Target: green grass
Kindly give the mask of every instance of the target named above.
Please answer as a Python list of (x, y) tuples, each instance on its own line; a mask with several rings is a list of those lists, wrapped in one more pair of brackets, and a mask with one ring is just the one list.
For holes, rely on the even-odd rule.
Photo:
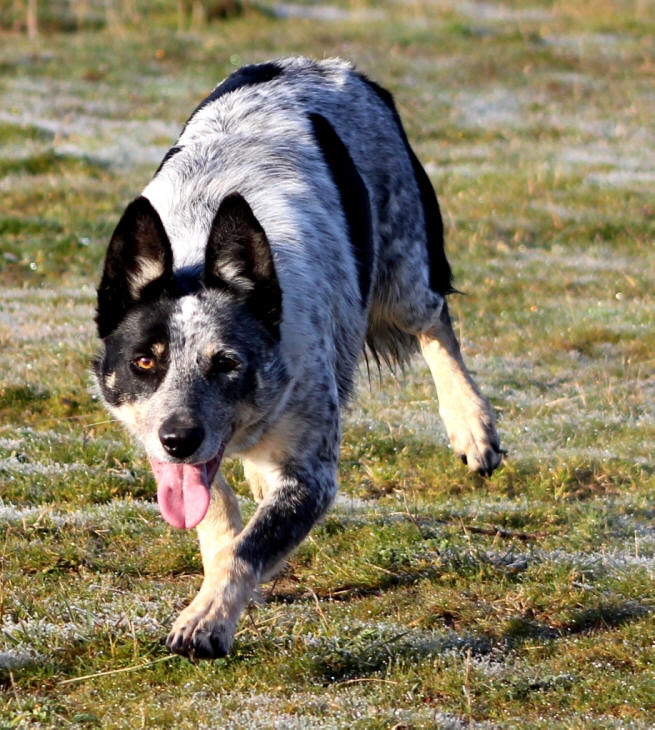
[[(655, 388), (653, 148), (655, 25), (645, 3), (604, 0), (588, 4), (515, 0), (483, 4), (345, 1), (332, 4), (352, 14), (336, 21), (277, 19), (262, 5), (224, 22), (178, 33), (174, 3), (153, 4), (144, 41), (144, 5), (109, 24), (104, 8), (92, 2), (79, 24), (67, 2), (49, 6), (38, 42), (5, 33), (0, 46), (0, 592), (0, 727), (412, 727), (649, 728), (655, 713), (653, 642)], [(200, 666), (167, 654), (163, 642), (173, 618), (198, 589), (201, 567), (195, 536), (168, 528), (154, 506), (154, 482), (145, 459), (100, 405), (89, 386), (94, 343), (93, 306), (104, 248), (123, 207), (146, 183), (190, 111), (221, 78), (239, 65), (294, 53), (347, 56), (394, 93), (409, 134), (439, 193), (457, 286), (465, 293), (451, 301), (466, 359), (497, 410), (508, 461), (490, 480), (468, 474), (447, 448), (428, 371), (418, 359), (399, 377), (361, 373), (357, 399), (346, 416), (340, 473), (341, 499), (244, 615), (231, 656)], [(224, 473), (238, 492), (246, 519), (255, 509), (239, 463), (229, 463)]]

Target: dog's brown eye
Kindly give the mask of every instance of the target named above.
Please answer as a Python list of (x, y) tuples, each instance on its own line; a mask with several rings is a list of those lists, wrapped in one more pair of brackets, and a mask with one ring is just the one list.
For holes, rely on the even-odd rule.
[(141, 356), (134, 361), (134, 364), (137, 369), (144, 372), (153, 370), (155, 368), (156, 362), (153, 357), (145, 356)]
[(239, 360), (232, 356), (221, 353), (219, 353), (212, 358), (212, 371), (218, 373), (225, 373), (230, 372), (238, 368), (241, 364)]

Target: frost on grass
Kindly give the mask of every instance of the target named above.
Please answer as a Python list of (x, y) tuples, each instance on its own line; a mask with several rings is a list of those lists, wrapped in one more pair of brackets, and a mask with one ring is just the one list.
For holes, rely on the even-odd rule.
[(344, 8), (326, 4), (314, 3), (310, 5), (282, 2), (277, 2), (271, 5), (271, 12), (277, 17), (282, 19), (297, 18), (326, 22), (350, 21), (349, 20), (360, 22), (384, 19), (384, 11), (364, 7)]
[(12, 609), (6, 606), (0, 628), (0, 651), (11, 650), (31, 656), (40, 656), (51, 662), (56, 659), (57, 654), (66, 651), (71, 643), (84, 644), (100, 639), (127, 640), (138, 635), (143, 639), (164, 636), (170, 619), (170, 607), (177, 597), (169, 584), (143, 580), (142, 584), (127, 591), (116, 587), (109, 578), (102, 577), (98, 583), (70, 585), (63, 583), (46, 604), (31, 609), (17, 596)]
[(37, 290), (6, 288), (0, 293), (0, 336), (7, 334), (7, 344), (46, 344), (72, 347), (91, 340), (93, 333), (93, 288), (81, 285), (79, 289), (64, 289), (52, 288)]
[(0, 449), (10, 451), (14, 451), (19, 448), (23, 445), (23, 441), (17, 439), (5, 438), (0, 438)]
[(19, 455), (6, 458), (0, 458), (0, 473), (5, 479), (10, 480), (17, 476), (26, 477), (40, 477), (61, 478), (73, 474), (100, 475), (109, 475), (114, 479), (123, 480), (127, 482), (134, 481), (134, 474), (128, 469), (108, 469), (104, 466), (90, 466), (86, 463), (76, 462), (69, 463), (51, 462), (46, 463)]
[(30, 665), (38, 663), (40, 659), (39, 655), (31, 651), (17, 650), (8, 649), (0, 652), (0, 674), (4, 671), (11, 671), (24, 668)]
[[(11, 424), (0, 427), (0, 434), (8, 434), (8, 436), (0, 436), (0, 449), (11, 452), (20, 449), (48, 449), (53, 445), (83, 446), (89, 443), (88, 437), (83, 433), (76, 431), (59, 432), (49, 428), (43, 430), (28, 426), (17, 426)], [(114, 448), (124, 445), (116, 438), (95, 436), (93, 440), (94, 445), (104, 448)]]
[(53, 286), (39, 289), (0, 288), (0, 387), (29, 385), (45, 392), (56, 378), (69, 382), (71, 375), (83, 375), (84, 373), (67, 373), (60, 363), (63, 358), (75, 355), (90, 363), (90, 355), (94, 339), (93, 306), (95, 295), (94, 289), (83, 281), (78, 288)]
[[(0, 434), (7, 434), (11, 437), (0, 435), (0, 476), (8, 482), (18, 477), (34, 477), (63, 478), (71, 474), (85, 475), (109, 475), (115, 480), (134, 481), (134, 473), (128, 468), (109, 467), (92, 462), (88, 463), (84, 460), (86, 455), (85, 450), (91, 443), (96, 450), (103, 449), (110, 450), (122, 447), (122, 443), (112, 438), (95, 437), (91, 438), (80, 432), (58, 432), (51, 429), (40, 431), (30, 427), (13, 427), (10, 425), (0, 428)], [(64, 452), (63, 461), (53, 459), (52, 450), (58, 447), (69, 447), (69, 449), (59, 448), (59, 453)]]
[(91, 527), (98, 529), (106, 529), (117, 524), (122, 524), (129, 520), (140, 519), (145, 515), (158, 513), (157, 503), (140, 500), (113, 500), (107, 504), (89, 505), (86, 509), (69, 512), (63, 512), (52, 507), (23, 507), (11, 504), (5, 503), (0, 499), (0, 520), (10, 524), (19, 524), (28, 526), (35, 523), (42, 527), (70, 528)]
[(615, 57), (620, 56), (622, 51), (629, 45), (631, 39), (627, 36), (623, 36), (613, 33), (580, 33), (573, 35), (562, 34), (558, 35), (551, 35), (546, 33), (541, 38), (542, 42), (563, 53), (575, 52), (581, 56), (596, 56)]
[[(580, 573), (595, 580), (609, 576), (628, 578), (634, 570), (643, 569), (650, 578), (655, 577), (655, 558), (651, 556), (643, 556), (628, 552), (621, 552), (617, 550), (608, 550), (588, 552), (574, 552), (558, 549), (550, 551), (536, 549), (531, 551), (522, 552), (510, 551), (505, 552), (489, 551), (482, 554), (490, 564), (511, 573), (522, 572), (532, 565), (551, 565), (568, 567), (577, 569)], [(649, 610), (647, 606), (640, 607), (646, 614)]]
[(194, 705), (201, 709), (202, 719), (198, 727), (204, 729), (219, 727), (234, 730), (246, 727), (261, 730), (272, 728), (282, 730), (308, 730), (315, 727), (324, 730), (337, 730), (344, 727), (344, 720), (357, 727), (379, 726), (390, 727), (435, 727), (441, 730), (461, 730), (472, 727), (481, 730), (493, 727), (487, 723), (472, 723), (456, 715), (427, 707), (418, 701), (410, 708), (388, 708), (385, 693), (386, 685), (382, 679), (377, 687), (364, 683), (357, 685), (334, 685), (326, 687), (316, 694), (294, 691), (279, 695), (261, 692), (236, 694), (226, 691), (217, 696), (212, 692), (201, 692), (194, 695)]
[(650, 190), (655, 182), (655, 172), (642, 170), (613, 170), (613, 171), (593, 173), (587, 176), (588, 183), (597, 185), (603, 187), (626, 189), (635, 188), (639, 189)]
[(74, 472), (79, 472), (88, 471), (89, 467), (87, 465), (79, 463), (47, 463), (24, 461), (17, 457), (10, 457), (8, 458), (0, 459), (0, 474), (15, 474), (35, 476), (61, 477)]
[(165, 151), (162, 139), (174, 140), (179, 132), (179, 124), (154, 119), (144, 120), (130, 119), (127, 105), (115, 93), (108, 91), (104, 95), (98, 93), (97, 83), (20, 78), (9, 81), (3, 94), (4, 107), (0, 112), (0, 121), (44, 130), (55, 136), (57, 143), (55, 148), (58, 153), (94, 160), (120, 169), (133, 168), (135, 164), (157, 164)]
[(492, 3), (468, 0), (429, 0), (428, 5), (450, 7), (459, 14), (478, 21), (484, 21), (496, 23), (539, 21), (548, 20), (552, 14), (538, 7), (516, 8), (506, 4), (496, 2)]
[(455, 96), (455, 116), (458, 126), (469, 128), (491, 128), (516, 129), (526, 126), (526, 119), (522, 109), (526, 102), (521, 99), (518, 93), (502, 87), (496, 87), (473, 93), (466, 91), (457, 92)]

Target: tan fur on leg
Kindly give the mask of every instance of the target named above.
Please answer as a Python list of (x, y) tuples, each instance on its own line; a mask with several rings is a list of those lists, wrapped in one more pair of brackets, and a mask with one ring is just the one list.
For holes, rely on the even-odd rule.
[(258, 580), (251, 567), (247, 562), (235, 556), (232, 545), (227, 545), (214, 559), (211, 576), (206, 576), (200, 591), (192, 602), (177, 618), (168, 637), (167, 646), (172, 651), (199, 659), (225, 656), (231, 648), (238, 619), (256, 587)]
[(217, 554), (227, 546), (241, 531), (243, 526), (238, 501), (234, 492), (219, 472), (211, 488), (211, 501), (207, 513), (197, 528), (203, 564), (205, 579), (212, 573)]
[(257, 584), (257, 578), (247, 564), (234, 556), (234, 540), (242, 529), (242, 520), (236, 495), (219, 473), (212, 488), (210, 506), (207, 514), (197, 528), (204, 570), (203, 583), (197, 595), (188, 607), (182, 611), (174, 623), (167, 641), (167, 646), (174, 651), (199, 658), (210, 658), (227, 654), (232, 643), (237, 620)]
[(489, 403), (480, 392), (464, 364), (456, 337), (451, 326), (448, 310), (444, 307), (440, 317), (422, 332), (417, 335), (422, 351), (432, 374), (437, 390), (440, 414), (443, 421), (453, 449), (467, 464), (471, 470), (490, 475), (500, 463), (502, 457), (493, 412)]
[[(277, 466), (272, 463), (267, 464), (262, 460), (264, 452), (260, 449), (255, 454), (260, 458), (257, 463), (251, 459), (243, 459), (244, 471), (255, 500), (259, 503), (265, 498), (271, 488), (274, 488), (276, 480), (279, 476), (279, 470)], [(282, 560), (267, 570), (260, 578), (260, 582), (263, 583), (273, 579), (285, 566), (286, 562)]]
[(263, 474), (251, 460), (243, 459), (244, 472), (254, 498), (257, 503), (261, 502), (266, 495), (268, 487)]

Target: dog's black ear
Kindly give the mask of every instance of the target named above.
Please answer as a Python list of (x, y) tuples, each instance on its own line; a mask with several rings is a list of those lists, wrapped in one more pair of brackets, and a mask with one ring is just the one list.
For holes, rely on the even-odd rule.
[(235, 193), (224, 198), (213, 221), (206, 250), (204, 280), (205, 286), (227, 290), (243, 298), (251, 312), (275, 335), (279, 335), (279, 326), (281, 318), (282, 296), (274, 264), (272, 251), (264, 230), (243, 197)]
[(112, 236), (105, 259), (103, 275), (98, 290), (98, 305), (96, 319), (100, 338), (104, 338), (113, 331), (134, 304), (154, 297), (161, 293), (172, 276), (173, 259), (171, 246), (159, 215), (148, 200), (141, 196), (128, 205)]

